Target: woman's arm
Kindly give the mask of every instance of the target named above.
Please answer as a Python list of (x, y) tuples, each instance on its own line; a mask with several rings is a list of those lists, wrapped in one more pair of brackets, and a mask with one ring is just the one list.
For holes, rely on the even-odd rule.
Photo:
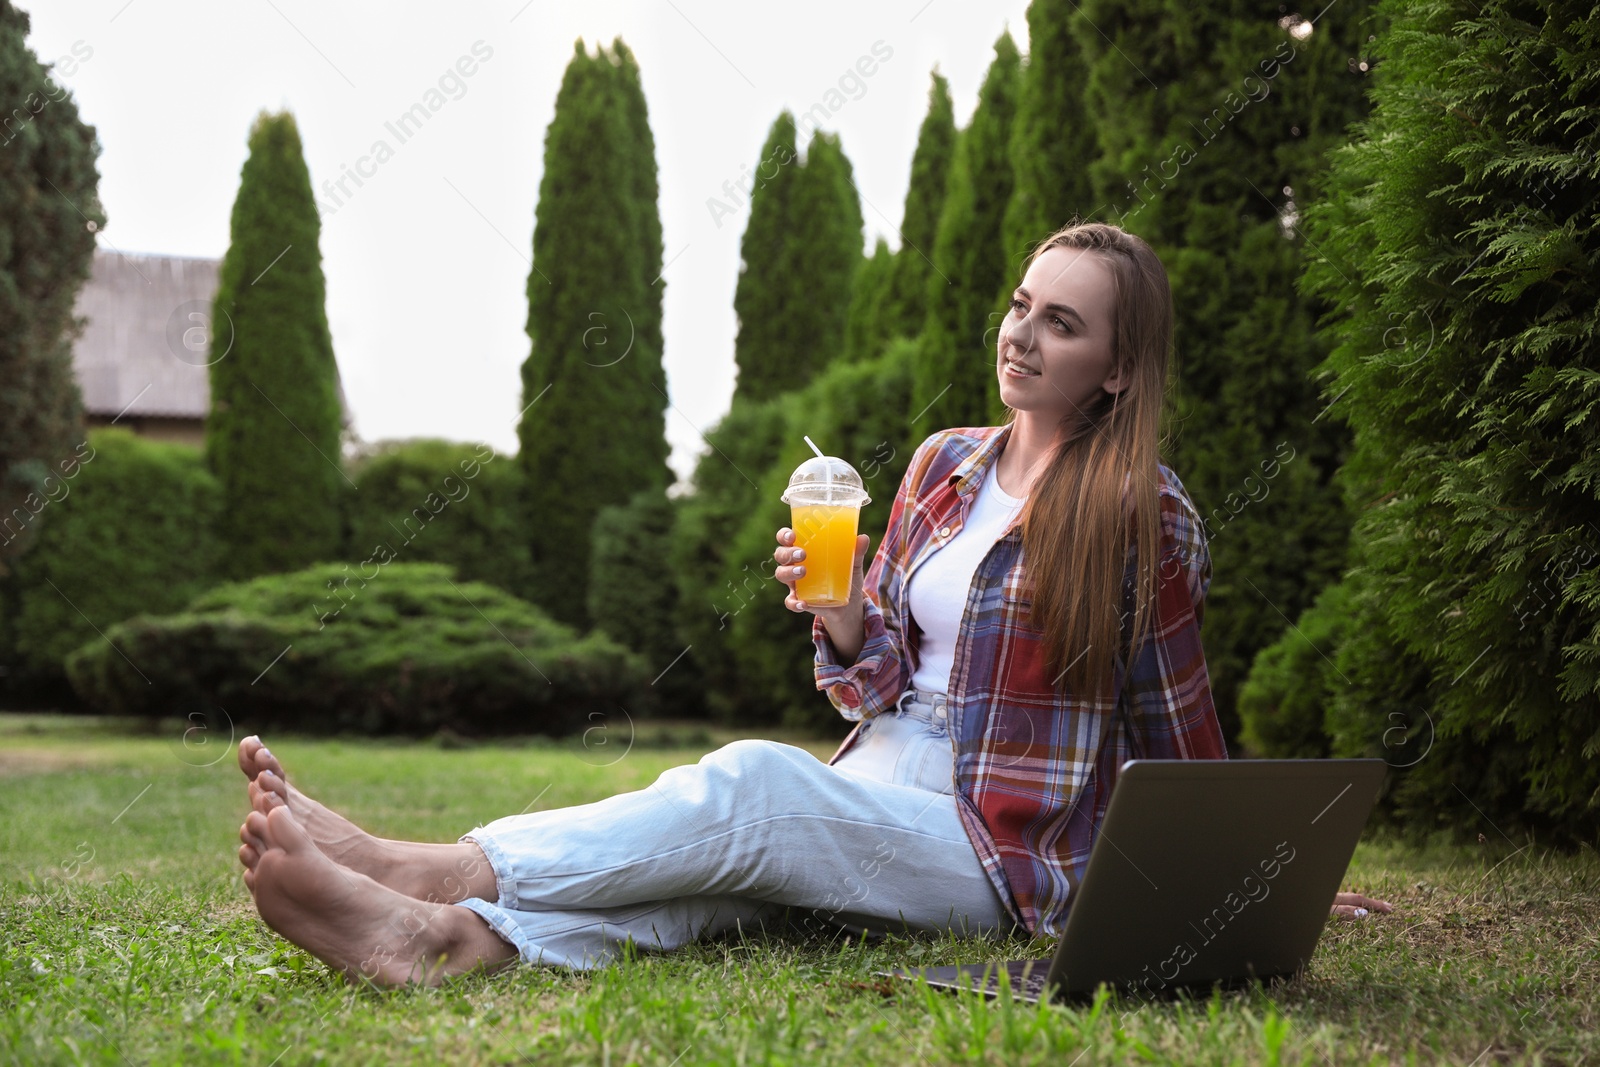
[(915, 451), (892, 504), (885, 533), (863, 580), (859, 640), (853, 624), (853, 612), (841, 619), (837, 613), (825, 620), (820, 614), (813, 622), (814, 672), (817, 688), (825, 691), (836, 709), (848, 720), (856, 721), (895, 706), (911, 675), (905, 621), (898, 616), (895, 594), (902, 579), (906, 549), (901, 537), (908, 503), (916, 498), (923, 475), (945, 432), (931, 434)]
[(863, 601), (859, 615), (854, 609), (847, 615), (828, 614), (816, 616), (823, 622), (825, 635), (831, 641), (838, 662), (844, 665), (852, 664), (859, 656), (865, 643), (865, 601)]

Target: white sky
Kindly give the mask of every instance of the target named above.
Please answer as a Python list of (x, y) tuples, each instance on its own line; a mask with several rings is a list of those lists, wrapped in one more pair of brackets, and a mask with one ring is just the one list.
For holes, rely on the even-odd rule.
[[(715, 222), (705, 202), (756, 162), (768, 128), (782, 107), (806, 112), (880, 39), (892, 54), (823, 128), (839, 132), (862, 195), (868, 250), (882, 234), (893, 248), (932, 67), (949, 77), (959, 124), (969, 120), (994, 39), (1007, 27), (1026, 50), (1026, 0), (897, 0), (873, 5), (822, 0), (784, 12), (710, 0), (394, 4), (259, 0), (225, 4), (160, 0), (21, 0), (33, 20), (29, 44), (43, 62), (93, 49), (72, 74), (57, 72), (102, 143), (100, 195), (108, 216), (102, 250), (222, 257), (251, 121), (261, 107), (294, 111), (312, 180), (324, 205), (321, 241), (333, 344), (358, 435), (364, 440), (425, 435), (485, 442), (515, 452), (521, 364), (528, 355), (525, 291), (545, 135), (562, 74), (578, 37), (591, 47), (620, 34), (638, 57), (656, 145), (665, 251), (664, 356), (673, 406), (666, 415), (673, 467), (687, 479), (706, 430), (726, 411), (735, 384), (733, 298), (746, 210)], [(417, 102), (479, 40), (494, 52), (403, 145), (384, 127)], [(365, 155), (381, 137), (395, 153), (333, 210), (321, 184)]]

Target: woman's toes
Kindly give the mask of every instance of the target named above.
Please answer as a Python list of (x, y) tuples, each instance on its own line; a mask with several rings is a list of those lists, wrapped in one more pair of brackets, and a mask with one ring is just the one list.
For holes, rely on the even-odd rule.
[(248, 870), (252, 870), (260, 862), (260, 852), (257, 846), (246, 842), (240, 846), (238, 854), (241, 864)]
[(266, 746), (262, 745), (256, 753), (256, 765), (259, 771), (270, 771), (281, 781), (287, 779), (281, 764)]
[(256, 753), (262, 747), (259, 737), (255, 735), (250, 735), (240, 741), (237, 752), (238, 761), (242, 771), (248, 779), (253, 780), (258, 772), (256, 764)]
[(245, 823), (241, 829), (241, 840), (247, 844), (254, 844), (260, 853), (265, 854), (270, 847), (268, 833), (268, 820), (266, 814), (258, 811), (253, 811), (248, 814)]
[(238, 758), (241, 769), (248, 779), (255, 780), (262, 772), (271, 771), (282, 781), (285, 777), (281, 764), (261, 740), (258, 735), (251, 735), (240, 741), (238, 749)]
[(262, 836), (268, 847), (282, 849), (291, 853), (317, 851), (313, 841), (285, 805), (273, 810), (270, 816), (262, 816), (253, 812), (251, 818), (261, 818), (263, 832)]
[(269, 804), (272, 797), (276, 797), (280, 802), (287, 803), (289, 796), (287, 783), (281, 775), (269, 769), (264, 769), (257, 777), (254, 784), (267, 793)]
[(268, 777), (269, 772), (264, 772), (257, 779), (249, 783), (248, 792), (251, 809), (264, 815), (268, 813), (275, 807), (286, 803), (283, 794), (272, 790), (263, 784), (263, 779)]

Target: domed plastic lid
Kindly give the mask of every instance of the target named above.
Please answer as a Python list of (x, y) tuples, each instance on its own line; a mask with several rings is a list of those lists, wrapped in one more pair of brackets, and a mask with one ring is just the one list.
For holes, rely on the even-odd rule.
[(863, 506), (870, 502), (860, 476), (849, 463), (836, 457), (826, 456), (807, 459), (792, 473), (788, 486), (781, 499), (791, 505), (806, 505), (821, 504)]

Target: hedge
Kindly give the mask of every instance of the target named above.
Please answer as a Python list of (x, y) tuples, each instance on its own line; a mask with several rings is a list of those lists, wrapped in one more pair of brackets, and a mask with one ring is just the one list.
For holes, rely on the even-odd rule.
[(197, 597), (184, 612), (163, 616), (141, 615), (117, 625), (68, 656), (67, 673), (80, 699), (101, 713), (150, 716), (201, 713), (224, 717), (237, 728), (290, 727), (316, 733), (335, 732), (429, 734), (443, 729), (466, 735), (501, 733), (563, 735), (624, 713), (630, 719), (655, 711), (645, 662), (601, 634), (581, 636), (535, 607), (485, 583), (458, 580), (448, 565), (379, 561), (353, 569), (347, 564), (318, 564), (300, 571), (219, 586)]
[(63, 659), (69, 652), (137, 612), (162, 613), (180, 609), (199, 593), (220, 581), (221, 546), (213, 531), (221, 503), (220, 489), (198, 450), (180, 445), (149, 441), (117, 426), (92, 430), (74, 475), (59, 482), (59, 491), (36, 516), (40, 536), (30, 552), (16, 562), (8, 584), (7, 625), (13, 644), (15, 676), (26, 684), (49, 684), (64, 679)]

